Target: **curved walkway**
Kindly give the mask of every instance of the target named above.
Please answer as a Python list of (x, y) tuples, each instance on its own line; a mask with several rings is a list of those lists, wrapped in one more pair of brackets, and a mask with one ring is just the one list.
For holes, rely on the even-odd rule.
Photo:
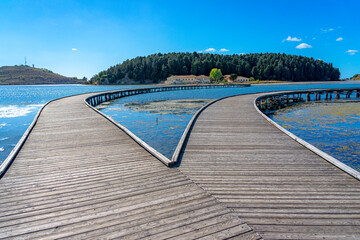
[(183, 239), (203, 238), (208, 239), (232, 238), (241, 239), (260, 239), (248, 225), (177, 169), (168, 168), (137, 144), (117, 127), (85, 105), (83, 100), (92, 94), (86, 94), (53, 101), (44, 108), (36, 125), (16, 158), (0, 182), (0, 238), (23, 239), (53, 239), (57, 238), (102, 239), (120, 238), (125, 239), (162, 239), (166, 238)]
[(294, 141), (272, 125), (257, 112), (253, 104), (255, 98), (264, 94), (255, 94), (232, 97), (222, 100), (212, 105), (202, 112), (195, 124), (190, 135), (179, 169), (200, 186), (233, 211), (265, 239), (360, 239), (360, 182), (337, 168)]

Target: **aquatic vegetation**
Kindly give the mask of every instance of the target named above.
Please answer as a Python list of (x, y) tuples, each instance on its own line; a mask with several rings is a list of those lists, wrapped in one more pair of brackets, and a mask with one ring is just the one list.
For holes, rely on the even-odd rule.
[(296, 105), (276, 111), (271, 117), (275, 121), (291, 132), (341, 161), (357, 170), (360, 170), (360, 102), (356, 101), (335, 101), (333, 102), (319, 102), (305, 103)]
[(171, 158), (174, 151), (180, 139), (185, 128), (195, 112), (210, 101), (209, 99), (182, 99), (170, 100), (160, 99), (162, 100), (143, 101), (139, 100), (124, 103), (120, 100), (116, 100), (105, 106), (101, 105), (97, 106), (103, 112), (114, 119), (118, 121), (132, 131), (139, 137), (167, 157)]
[(207, 103), (211, 100), (202, 99), (198, 100), (199, 99), (181, 99), (179, 100), (163, 100), (141, 103), (134, 102), (132, 103), (127, 103), (123, 106), (135, 111), (147, 112), (155, 114), (177, 114), (188, 113), (193, 114), (201, 107)]

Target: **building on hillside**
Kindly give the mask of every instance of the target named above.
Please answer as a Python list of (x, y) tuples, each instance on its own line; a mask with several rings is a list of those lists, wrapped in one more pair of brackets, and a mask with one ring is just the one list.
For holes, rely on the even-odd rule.
[(197, 76), (196, 79), (202, 83), (210, 83), (211, 81), (209, 76), (201, 75)]
[(223, 79), (229, 81), (227, 82), (232, 82), (231, 78), (230, 80), (230, 75), (225, 75), (224, 74)]
[(249, 82), (249, 78), (241, 76), (237, 76), (236, 80), (233, 82)]
[(192, 75), (176, 75), (167, 78), (166, 84), (187, 84), (185, 83), (192, 84), (200, 84), (198, 83), (205, 84), (209, 84), (210, 82), (210, 77), (203, 75), (198, 76)]

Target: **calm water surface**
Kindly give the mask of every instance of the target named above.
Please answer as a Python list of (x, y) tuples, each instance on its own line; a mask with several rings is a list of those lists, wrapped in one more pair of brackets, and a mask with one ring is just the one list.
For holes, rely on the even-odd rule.
[[(246, 88), (212, 89), (195, 90), (155, 93), (133, 96), (116, 100), (99, 106), (100, 110), (127, 128), (165, 156), (171, 158), (174, 151), (188, 123), (196, 111), (202, 106), (211, 100), (231, 95), (253, 93), (274, 91), (325, 88), (356, 87), (360, 87), (359, 81), (358, 83), (328, 84), (302, 85), (256, 85)], [(184, 102), (184, 100), (191, 100), (195, 100), (192, 102)], [(177, 109), (173, 106), (178, 104)], [(198, 100), (206, 100), (204, 101), (196, 101)]]
[(0, 86), (0, 164), (8, 155), (20, 139), (23, 134), (31, 123), (39, 110), (45, 103), (53, 99), (76, 94), (90, 92), (94, 92), (110, 90), (134, 87), (132, 86), (98, 86), (76, 85), (23, 85), (16, 85), (14, 86)]
[(288, 130), (306, 141), (358, 171), (360, 171), (360, 102), (350, 101), (335, 101), (333, 102), (324, 102), (306, 103), (297, 105), (279, 110), (269, 117)]
[[(106, 108), (102, 110), (124, 125), (140, 137), (144, 138), (149, 144), (164, 153), (165, 155), (170, 156), (188, 122), (195, 111), (211, 99), (237, 94), (241, 94), (272, 91), (300, 89), (323, 88), (352, 87), (360, 87), (360, 82), (347, 82), (347, 83), (304, 85), (286, 85), (254, 86), (246, 88), (222, 89), (195, 90), (155, 93), (133, 96), (117, 100), (112, 103)], [(48, 101), (57, 98), (82, 93), (95, 92), (118, 89), (141, 87), (146, 86), (97, 86), (75, 85), (37, 85), (35, 86), (0, 86), (0, 163), (4, 160), (19, 140), (27, 128), (31, 123), (38, 110)], [(182, 99), (188, 99), (192, 100), (201, 99), (205, 101), (182, 101)], [(168, 100), (174, 100), (173, 102), (165, 103)]]

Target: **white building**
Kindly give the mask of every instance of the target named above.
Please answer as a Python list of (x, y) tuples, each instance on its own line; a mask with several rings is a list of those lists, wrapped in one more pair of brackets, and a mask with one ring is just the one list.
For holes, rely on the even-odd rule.
[(204, 84), (208, 84), (212, 81), (210, 81), (210, 77), (203, 75), (198, 76), (192, 75), (176, 75), (167, 78), (166, 84), (199, 84), (199, 83)]
[(237, 76), (236, 80), (233, 82), (249, 82), (249, 78), (248, 78), (241, 76)]

